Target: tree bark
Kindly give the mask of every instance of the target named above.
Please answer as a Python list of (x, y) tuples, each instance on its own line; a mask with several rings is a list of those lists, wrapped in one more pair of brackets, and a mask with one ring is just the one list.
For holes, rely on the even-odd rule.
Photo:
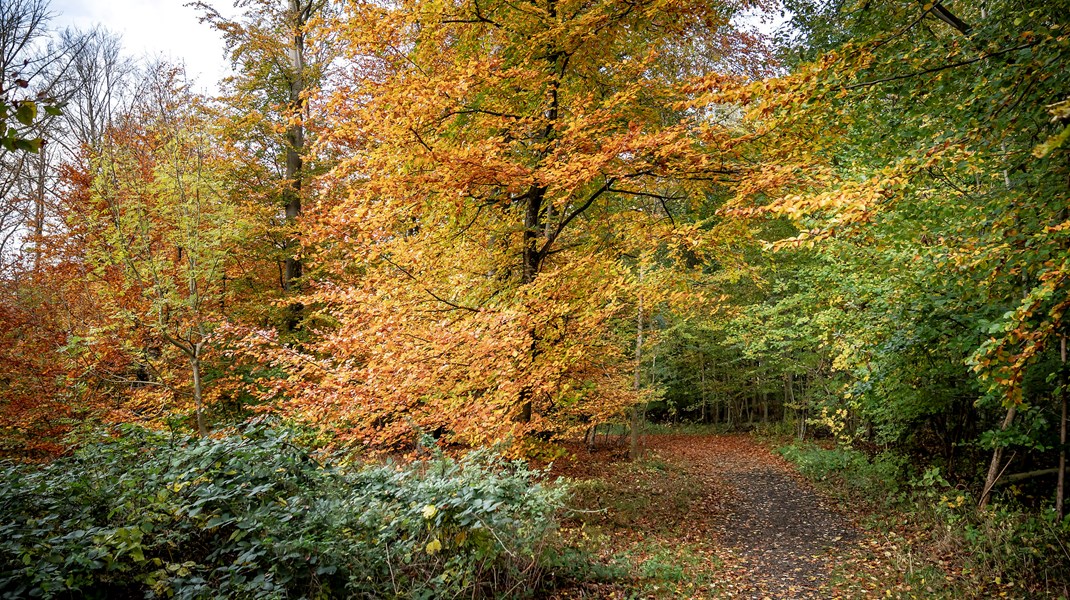
[(1002, 477), (997, 481), (995, 485), (1002, 485), (1030, 479), (1047, 475), (1055, 474), (1059, 472), (1059, 468), (1050, 468), (1021, 473), (1010, 474)]
[[(290, 69), (289, 94), (290, 113), (288, 117), (290, 121), (287, 131), (286, 168), (285, 218), (287, 226), (292, 228), (302, 211), (301, 194), (303, 175), (303, 160), (304, 136), (303, 123), (304, 101), (303, 94), (305, 90), (304, 28), (308, 17), (308, 12), (301, 0), (289, 0), (289, 7), (293, 20), (293, 40), (290, 49)], [(288, 254), (285, 259), (283, 286), (286, 291), (292, 289), (294, 280), (299, 279), (303, 272), (303, 266), (298, 254), (297, 240), (291, 239), (287, 241)]]
[(700, 390), (701, 400), (701, 420), (703, 423), (707, 423), (707, 404), (706, 389), (705, 366), (705, 359), (703, 355), (701, 359), (701, 386)]
[(1056, 498), (1056, 512), (1058, 517), (1061, 521), (1065, 515), (1065, 509), (1064, 505), (1067, 457), (1068, 398), (1066, 364), (1067, 360), (1067, 339), (1065, 335), (1060, 338), (1060, 352), (1061, 364), (1059, 381), (1060, 385), (1061, 412), (1060, 431), (1060, 444), (1058, 474)]
[(204, 419), (203, 390), (200, 369), (199, 347), (190, 355), (190, 363), (192, 371), (193, 381), (193, 390), (195, 402), (195, 406), (196, 422), (199, 435), (205, 438), (208, 434)]
[(45, 217), (46, 195), (46, 174), (47, 162), (46, 157), (47, 149), (42, 147), (38, 152), (37, 188), (35, 198), (33, 229), (34, 233), (34, 272), (38, 273), (41, 267), (43, 250), (43, 237)]
[[(1002, 463), (1002, 454), (1003, 448), (997, 444), (994, 448), (992, 458), (988, 470), (985, 483), (979, 503), (979, 508), (985, 507), (989, 502), (992, 490), (999, 478), (1001, 472), (1000, 468)], [(1016, 414), (1016, 406), (1011, 406), (1008, 410), (1000, 430), (1005, 431), (1010, 427)]]
[[(641, 375), (642, 351), (644, 328), (643, 302), (641, 293), (638, 298), (637, 321), (637, 332), (635, 350), (635, 360), (634, 389), (638, 392), (641, 386)], [(631, 411), (631, 421), (629, 455), (629, 460), (635, 460), (639, 457), (638, 438), (638, 431), (640, 423), (639, 406), (635, 404)], [(643, 277), (643, 269), (640, 265), (639, 272), (639, 280), (641, 284)]]

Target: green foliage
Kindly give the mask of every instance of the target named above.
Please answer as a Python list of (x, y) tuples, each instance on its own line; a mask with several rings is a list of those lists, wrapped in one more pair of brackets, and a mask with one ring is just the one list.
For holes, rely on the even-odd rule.
[(853, 496), (861, 496), (874, 502), (891, 503), (900, 498), (900, 490), (906, 459), (891, 452), (882, 452), (871, 459), (863, 453), (853, 449), (841, 447), (826, 449), (811, 443), (800, 443), (779, 448), (778, 452), (788, 460), (794, 463), (804, 475), (812, 479), (831, 483), (834, 488)]
[(609, 583), (627, 580), (630, 574), (631, 564), (622, 557), (616, 556), (610, 561), (603, 560), (594, 552), (584, 547), (563, 544), (549, 548), (544, 564), (548, 577), (552, 579), (556, 586), (564, 586), (574, 582), (586, 582)]
[[(25, 99), (10, 101), (3, 97), (4, 88), (0, 87), (0, 147), (9, 152), (20, 151), (35, 153), (39, 151), (44, 142), (41, 137), (30, 137), (32, 128), (38, 120), (38, 101)], [(41, 99), (44, 111), (49, 116), (56, 116), (60, 114), (60, 110), (54, 101), (49, 99)], [(17, 124), (9, 124), (8, 117), (13, 117)], [(17, 87), (22, 87), (22, 79)]]
[(77, 596), (101, 598), (134, 595), (183, 598), (236, 597), (436, 597), (462, 595), (515, 595), (538, 577), (542, 545), (555, 526), (554, 516), (565, 490), (537, 482), (540, 474), (519, 463), (507, 463), (489, 451), (476, 452), (459, 461), (436, 455), (433, 460), (404, 467), (387, 465), (352, 467), (340, 462), (323, 463), (290, 442), (286, 432), (259, 430), (215, 440), (168, 436), (127, 428), (119, 439), (89, 445), (72, 456), (40, 468), (7, 465), (0, 474), (0, 588), (3, 598)]
[[(879, 508), (875, 515), (880, 525), (896, 531), (912, 529), (922, 532), (929, 547), (925, 554), (955, 557), (959, 580), (951, 582), (952, 589), (969, 590), (970, 595), (986, 595), (981, 590), (995, 582), (1015, 582), (1019, 589), (1054, 590), (1067, 583), (1067, 575), (1070, 571), (1070, 545), (1070, 517), (1059, 522), (1053, 510), (1031, 512), (1006, 504), (978, 511), (975, 496), (950, 484), (938, 467), (930, 467), (910, 480), (909, 487), (899, 483), (907, 480), (904, 457), (887, 452), (870, 459), (858, 451), (843, 448), (825, 449), (812, 444), (796, 444), (780, 448), (779, 452), (798, 466), (801, 472), (857, 511), (862, 506)], [(916, 544), (919, 537), (909, 536), (902, 542)]]

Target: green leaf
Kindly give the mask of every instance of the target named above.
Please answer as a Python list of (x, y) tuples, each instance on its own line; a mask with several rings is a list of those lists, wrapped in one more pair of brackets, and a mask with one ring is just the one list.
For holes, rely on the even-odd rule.
[(24, 101), (20, 102), (16, 111), (16, 119), (21, 123), (26, 126), (32, 125), (37, 116), (37, 107), (35, 102), (31, 101)]
[(13, 139), (13, 148), (16, 150), (21, 150), (32, 153), (35, 153), (39, 151), (43, 143), (43, 139), (39, 138), (34, 139)]

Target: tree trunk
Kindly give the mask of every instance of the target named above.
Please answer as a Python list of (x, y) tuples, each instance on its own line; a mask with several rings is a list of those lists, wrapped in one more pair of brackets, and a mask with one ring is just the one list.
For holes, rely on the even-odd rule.
[(703, 355), (701, 362), (701, 385), (700, 389), (701, 403), (701, 420), (703, 423), (707, 423), (707, 405), (706, 390), (705, 367), (705, 359)]
[(769, 423), (769, 404), (768, 391), (764, 389), (761, 391), (762, 403), (762, 409), (763, 413), (762, 420), (763, 423)]
[(805, 409), (797, 405), (794, 390), (794, 375), (790, 371), (787, 375), (786, 388), (787, 401), (792, 405), (796, 415), (797, 421), (797, 439), (801, 441), (805, 440), (806, 432), (806, 418)]
[[(290, 66), (289, 96), (290, 112), (289, 116), (290, 123), (287, 130), (286, 167), (285, 219), (288, 226), (292, 227), (302, 211), (301, 196), (303, 173), (303, 160), (302, 156), (304, 143), (303, 119), (305, 82), (304, 77), (305, 66), (304, 53), (304, 28), (308, 15), (300, 0), (289, 0), (289, 8), (293, 17), (293, 42), (289, 50)], [(298, 254), (297, 241), (291, 238), (287, 243), (288, 254), (285, 259), (283, 282), (284, 289), (291, 290), (294, 281), (302, 276), (303, 266)]]
[(205, 438), (208, 434), (204, 419), (203, 390), (200, 370), (199, 347), (190, 357), (190, 362), (193, 378), (193, 390), (195, 402), (196, 423), (199, 435)]
[[(1001, 473), (1002, 454), (1003, 448), (997, 444), (993, 449), (992, 458), (986, 475), (986, 479), (978, 506), (983, 509), (990, 500), (991, 493)], [(1016, 414), (1016, 406), (1012, 405), (1009, 409), (999, 431), (1006, 431), (1011, 425)], [(1023, 300), (1028, 297), (1028, 281), (1026, 271), (1022, 268), (1020, 275), (1022, 294)], [(1006, 189), (1011, 190), (1011, 184), (1008, 171), (1003, 171)], [(1005, 140), (1002, 145), (1005, 152), (1006, 146)], [(1003, 469), (1010, 465), (1008, 459), (1008, 465), (1004, 465)]]
[[(1002, 463), (1002, 454), (1003, 448), (997, 444), (994, 448), (992, 458), (988, 470), (985, 483), (979, 503), (980, 508), (985, 507), (989, 502), (992, 490), (996, 483), (1001, 472), (1000, 467)], [(1016, 406), (1011, 406), (1008, 410), (1001, 427), (1001, 431), (1006, 431), (1012, 423), (1016, 413)]]
[(34, 272), (39, 272), (42, 260), (44, 223), (45, 223), (46, 187), (46, 170), (47, 164), (46, 155), (47, 151), (44, 146), (38, 150), (38, 160), (37, 187), (34, 204), (34, 218), (33, 222), (34, 238)]
[(1060, 428), (1060, 445), (1056, 502), (1056, 511), (1058, 519), (1062, 520), (1065, 515), (1065, 509), (1064, 504), (1067, 456), (1067, 441), (1068, 399), (1066, 366), (1067, 358), (1067, 339), (1065, 335), (1060, 338), (1060, 352), (1061, 364), (1059, 380), (1060, 384), (1061, 415)]
[[(543, 231), (544, 203), (547, 186), (532, 185), (523, 197), (525, 204), (522, 240), (522, 262), (521, 285), (527, 285), (534, 281), (540, 269), (543, 255), (538, 246), (539, 233), (547, 234), (547, 240), (552, 232), (548, 218)], [(554, 126), (558, 118), (559, 100), (559, 83), (563, 68), (558, 65), (559, 53), (553, 45), (546, 47), (546, 59), (549, 67), (554, 76), (550, 83), (549, 96), (549, 105), (545, 113), (547, 124), (539, 136), (543, 142), (549, 141), (554, 133)], [(533, 406), (532, 390), (526, 387), (520, 390), (518, 402), (521, 408), (517, 418), (519, 422), (530, 422), (532, 416)], [(532, 339), (530, 353), (533, 365), (537, 356), (536, 331), (530, 331)], [(550, 0), (547, 5), (547, 12), (550, 17), (556, 17), (556, 0)]]
[[(642, 295), (640, 294), (638, 299), (637, 320), (637, 332), (635, 350), (635, 360), (634, 389), (638, 392), (641, 386), (642, 349), (644, 328)], [(639, 406), (635, 404), (631, 411), (631, 424), (629, 454), (629, 460), (635, 460), (639, 457), (638, 438), (638, 431), (640, 423)], [(643, 277), (643, 269), (640, 265), (639, 272), (639, 280), (641, 284)]]

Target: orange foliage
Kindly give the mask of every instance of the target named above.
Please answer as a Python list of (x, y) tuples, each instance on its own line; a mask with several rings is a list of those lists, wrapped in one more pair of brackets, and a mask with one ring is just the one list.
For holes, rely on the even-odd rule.
[(415, 427), (440, 434), (449, 442), (473, 445), (532, 434), (565, 435), (617, 414), (643, 397), (634, 387), (632, 357), (640, 296), (648, 319), (654, 306), (694, 301), (686, 282), (706, 276), (695, 267), (715, 259), (727, 272), (739, 264), (734, 244), (747, 234), (729, 221), (710, 218), (741, 166), (731, 143), (731, 122), (700, 111), (672, 110), (692, 98), (693, 78), (712, 72), (754, 75), (769, 65), (757, 40), (731, 28), (734, 6), (686, 0), (657, 0), (638, 4), (554, 2), (525, 9), (505, 3), (352, 3), (344, 21), (332, 31), (347, 49), (348, 70), (331, 82), (320, 151), (340, 158), (339, 165), (318, 183), (321, 191), (304, 223), (304, 239), (315, 271), (300, 302), (314, 309), (307, 322), (311, 340), (300, 347), (278, 345), (266, 331), (247, 337), (250, 352), (268, 352), (288, 376), (268, 392), (278, 410), (380, 449), (405, 443)]

